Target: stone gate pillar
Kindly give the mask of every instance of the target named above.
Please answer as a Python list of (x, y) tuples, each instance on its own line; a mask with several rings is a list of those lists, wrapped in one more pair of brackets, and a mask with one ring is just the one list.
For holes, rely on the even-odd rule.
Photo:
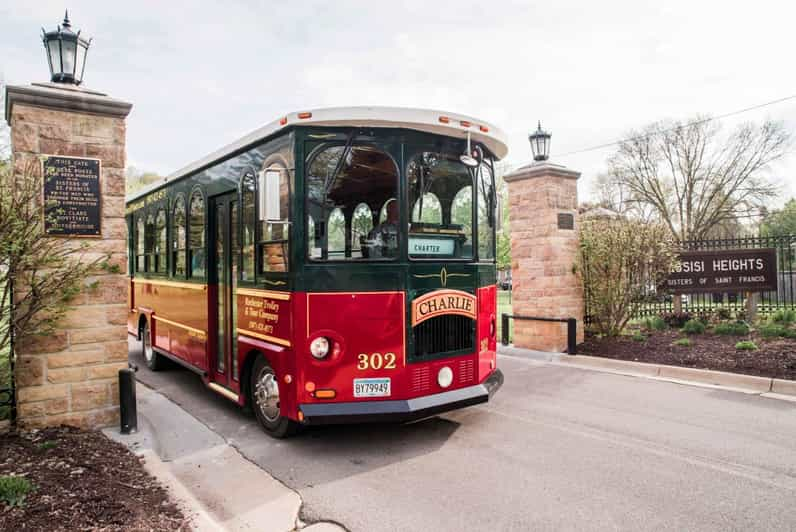
[(104, 94), (61, 83), (35, 83), (29, 86), (7, 86), (5, 117), (11, 127), (12, 150), (15, 169), (21, 171), (30, 163), (41, 165), (40, 156), (67, 156), (99, 161), (100, 231), (89, 238), (62, 236), (88, 245), (88, 255), (110, 254), (110, 268), (87, 279), (87, 285), (97, 282), (93, 288), (86, 287), (73, 301), (73, 306), (53, 334), (16, 346), (16, 369), (18, 420), (23, 426), (50, 426), (64, 424), (86, 427), (102, 427), (118, 422), (118, 370), (127, 366), (127, 233), (124, 215), (126, 117), (131, 109), (131, 104), (111, 98)]
[[(584, 305), (582, 284), (574, 269), (577, 257), (578, 243), (577, 183), (580, 173), (546, 161), (529, 164), (503, 177), (508, 184), (509, 212), (511, 232), (512, 280), (513, 290), (512, 297), (513, 315), (555, 318), (575, 318), (577, 322), (577, 338), (579, 343), (583, 341), (583, 319)], [(514, 320), (513, 344), (518, 347), (545, 351), (564, 352), (567, 346), (567, 328), (565, 323)]]

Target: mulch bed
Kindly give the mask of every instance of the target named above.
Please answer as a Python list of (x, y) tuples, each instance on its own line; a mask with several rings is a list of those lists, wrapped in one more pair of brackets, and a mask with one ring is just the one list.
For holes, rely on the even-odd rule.
[[(634, 361), (740, 373), (751, 375), (796, 380), (796, 339), (765, 339), (753, 334), (744, 337), (719, 335), (709, 332), (697, 335), (689, 335), (692, 346), (677, 346), (672, 343), (686, 336), (682, 333), (671, 331), (645, 332), (648, 338), (644, 341), (634, 341), (632, 337), (624, 336), (614, 338), (587, 336), (585, 343), (578, 346), (579, 354)], [(742, 340), (753, 340), (760, 349), (754, 351), (743, 351), (735, 349), (735, 344)]]
[(167, 492), (156, 480), (145, 471), (139, 458), (122, 445), (109, 439), (99, 431), (85, 431), (69, 427), (60, 427), (28, 432), (0, 434), (0, 475), (25, 475), (37, 488), (27, 496), (23, 506), (10, 507), (0, 502), (0, 530), (187, 530), (190, 526), (178, 506), (171, 501)]

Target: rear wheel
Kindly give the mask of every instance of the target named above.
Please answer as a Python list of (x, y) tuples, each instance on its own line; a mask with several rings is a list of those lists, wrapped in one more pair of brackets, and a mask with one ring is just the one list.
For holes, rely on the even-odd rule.
[(154, 350), (151, 339), (151, 332), (148, 320), (144, 320), (140, 328), (141, 348), (147, 367), (154, 372), (164, 368), (164, 358), (156, 352)]
[(274, 371), (262, 356), (258, 356), (254, 363), (250, 377), (249, 393), (251, 407), (264, 431), (274, 438), (284, 438), (294, 434), (299, 425), (292, 420), (281, 415), (280, 410), (279, 383)]

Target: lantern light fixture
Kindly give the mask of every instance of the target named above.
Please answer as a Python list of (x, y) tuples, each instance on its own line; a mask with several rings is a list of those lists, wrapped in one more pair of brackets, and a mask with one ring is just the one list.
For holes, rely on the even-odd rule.
[(83, 80), (87, 52), (92, 40), (82, 37), (80, 30), (76, 33), (72, 31), (67, 10), (62, 24), (56, 30), (48, 32), (42, 28), (42, 39), (47, 56), (52, 82), (80, 85)]
[(531, 145), (533, 156), (535, 161), (546, 161), (549, 157), (551, 133), (543, 130), (539, 120), (537, 130), (529, 135), (529, 140)]

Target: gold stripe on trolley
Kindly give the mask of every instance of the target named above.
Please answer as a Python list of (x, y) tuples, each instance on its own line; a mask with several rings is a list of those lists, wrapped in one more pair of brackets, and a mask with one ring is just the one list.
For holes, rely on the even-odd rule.
[(134, 283), (148, 284), (179, 288), (183, 288), (195, 290), (206, 290), (207, 288), (206, 284), (189, 283), (169, 281), (162, 280), (144, 279), (133, 278)]
[(288, 340), (270, 336), (240, 328), (237, 328), (238, 335), (239, 334), (250, 336), (266, 341), (287, 347), (291, 347), (291, 342)]
[(206, 336), (206, 332), (200, 329), (194, 328), (184, 324), (163, 318), (153, 314), (152, 318), (158, 321), (184, 329), (193, 332), (202, 336)]
[(268, 290), (263, 290), (242, 288), (238, 288), (235, 292), (239, 295), (245, 295), (257, 297), (263, 297), (273, 299), (289, 301), (292, 294), (289, 292), (274, 291)]

